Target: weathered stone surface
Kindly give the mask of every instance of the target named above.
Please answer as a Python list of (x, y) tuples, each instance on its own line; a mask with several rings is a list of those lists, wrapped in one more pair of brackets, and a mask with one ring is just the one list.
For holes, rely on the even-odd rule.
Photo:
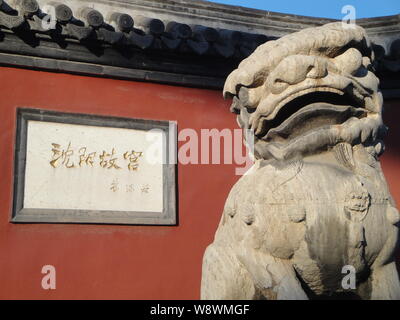
[[(201, 295), (202, 299), (301, 299), (324, 298), (400, 299), (400, 284), (394, 260), (400, 217), (390, 193), (379, 163), (379, 157), (384, 151), (383, 138), (387, 130), (382, 121), (382, 96), (378, 87), (379, 81), (372, 71), (374, 55), (364, 30), (360, 27), (346, 28), (339, 22), (319, 27), (306, 29), (260, 46), (231, 73), (225, 84), (224, 96), (233, 98), (232, 111), (238, 114), (238, 121), (242, 128), (252, 130), (255, 135), (254, 154), (256, 161), (252, 169), (236, 183), (229, 194), (214, 241), (207, 249), (204, 256)], [(343, 266), (352, 266), (356, 273), (356, 289), (343, 289)]]

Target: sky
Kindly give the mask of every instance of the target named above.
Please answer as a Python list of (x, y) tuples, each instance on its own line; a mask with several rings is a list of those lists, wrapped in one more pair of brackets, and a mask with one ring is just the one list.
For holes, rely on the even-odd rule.
[(356, 18), (366, 18), (391, 15), (400, 14), (400, 0), (212, 0), (211, 2), (234, 5), (282, 13), (287, 13), (300, 15), (326, 18), (341, 19), (347, 14), (342, 12), (342, 8), (347, 5), (351, 5), (355, 8)]

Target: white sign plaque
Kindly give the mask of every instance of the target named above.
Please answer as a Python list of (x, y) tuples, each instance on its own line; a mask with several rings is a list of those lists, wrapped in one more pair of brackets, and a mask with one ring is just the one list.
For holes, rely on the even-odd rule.
[(127, 224), (175, 224), (175, 165), (168, 165), (170, 122), (117, 118), (110, 118), (85, 115), (59, 113), (26, 109), (20, 109), (18, 115), (16, 167), (16, 180), (13, 221), (20, 222), (116, 223)]

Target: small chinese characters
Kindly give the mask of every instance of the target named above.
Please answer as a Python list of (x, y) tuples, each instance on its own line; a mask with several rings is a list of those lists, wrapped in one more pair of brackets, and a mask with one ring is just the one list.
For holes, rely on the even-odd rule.
[(117, 192), (119, 189), (119, 183), (118, 179), (116, 179), (112, 181), (110, 189), (113, 192)]
[(144, 193), (149, 193), (150, 189), (150, 186), (147, 184), (143, 185), (141, 188), (141, 192)]
[(139, 193), (143, 195), (151, 193), (150, 192), (150, 185), (148, 184), (139, 185), (131, 184), (121, 184), (118, 179), (113, 179), (110, 184), (108, 189), (114, 193), (120, 192), (133, 193)]
[(97, 165), (102, 168), (107, 169), (114, 169), (119, 170), (125, 167), (130, 171), (137, 171), (139, 167), (139, 160), (144, 156), (142, 151), (129, 150), (119, 155), (114, 147), (110, 150), (102, 150), (101, 152), (90, 150), (85, 146), (81, 147), (77, 149), (73, 149), (70, 141), (66, 148), (57, 143), (52, 143), (50, 164), (53, 168), (64, 167), (68, 169), (86, 167), (93, 167)]

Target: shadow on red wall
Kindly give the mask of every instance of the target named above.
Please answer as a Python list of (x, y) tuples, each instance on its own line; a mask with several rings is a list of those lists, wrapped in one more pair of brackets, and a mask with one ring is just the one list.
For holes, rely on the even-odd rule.
[[(400, 100), (393, 100), (385, 102), (384, 117), (384, 122), (389, 128), (388, 135), (385, 140), (386, 151), (381, 158), (381, 162), (384, 173), (390, 188), (391, 193), (395, 200), (398, 209), (400, 205), (400, 127), (399, 123), (400, 115)], [(397, 256), (397, 265), (400, 274), (400, 249)]]

